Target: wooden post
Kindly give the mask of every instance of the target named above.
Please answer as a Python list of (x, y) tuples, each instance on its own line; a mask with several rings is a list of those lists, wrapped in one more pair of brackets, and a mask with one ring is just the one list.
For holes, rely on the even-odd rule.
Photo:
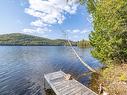
[(102, 84), (100, 84), (99, 89), (99, 94), (105, 95), (109, 95), (109, 93), (105, 91), (105, 89)]
[(99, 87), (99, 94), (102, 94), (103, 92), (102, 84), (100, 84)]
[[(43, 79), (44, 83), (44, 90), (46, 90), (45, 78)], [(45, 74), (44, 75), (45, 77)]]

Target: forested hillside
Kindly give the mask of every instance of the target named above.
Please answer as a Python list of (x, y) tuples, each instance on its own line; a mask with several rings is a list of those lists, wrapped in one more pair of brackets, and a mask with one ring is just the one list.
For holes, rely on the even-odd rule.
[[(24, 34), (18, 33), (11, 33), (13, 34), (8, 34), (0, 35), (0, 45), (22, 45), (23, 46), (27, 45), (40, 46), (38, 45), (43, 46), (53, 46), (51, 45), (55, 46), (59, 46), (68, 45), (67, 42), (67, 40), (60, 39), (52, 40), (47, 38), (39, 37), (31, 35)], [(75, 46), (77, 45), (76, 42), (71, 41), (72, 45), (76, 45)]]

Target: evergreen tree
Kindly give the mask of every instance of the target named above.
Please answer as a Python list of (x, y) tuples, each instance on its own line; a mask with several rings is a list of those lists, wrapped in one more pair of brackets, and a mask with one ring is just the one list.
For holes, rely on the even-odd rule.
[(91, 34), (90, 36), (90, 40), (91, 44), (94, 48), (92, 52), (93, 56), (97, 58), (106, 63), (110, 62), (115, 61), (123, 63), (127, 62), (127, 0), (87, 0), (86, 5), (87, 3), (88, 11), (89, 11), (93, 18), (93, 22), (94, 30)]
[(78, 47), (83, 48), (91, 47), (90, 42), (85, 40), (80, 40), (82, 41), (78, 41), (77, 44)]

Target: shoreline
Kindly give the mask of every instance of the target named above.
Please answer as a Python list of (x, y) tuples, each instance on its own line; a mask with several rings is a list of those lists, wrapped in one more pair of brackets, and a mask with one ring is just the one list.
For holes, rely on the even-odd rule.
[[(65, 46), (63, 45), (0, 45), (1, 46)], [(75, 46), (77, 45), (72, 45)]]
[(97, 93), (99, 92), (100, 85), (101, 83), (103, 87), (106, 92), (110, 93), (110, 95), (127, 95), (127, 88), (126, 90), (127, 86), (127, 73), (126, 68), (127, 70), (127, 64), (120, 64), (122, 65), (118, 64), (114, 64), (116, 65), (111, 65), (108, 67), (103, 67), (99, 69), (99, 74), (97, 74), (93, 73), (91, 76), (91, 78), (89, 86), (91, 89)]

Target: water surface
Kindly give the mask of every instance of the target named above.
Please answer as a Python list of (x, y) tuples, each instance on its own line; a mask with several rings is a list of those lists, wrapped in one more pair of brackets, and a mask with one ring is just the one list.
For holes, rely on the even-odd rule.
[[(83, 66), (76, 57), (70, 47), (58, 46), (0, 46), (0, 95), (44, 95), (43, 86), (43, 77), (44, 73), (47, 73), (60, 70), (64, 71), (65, 73), (69, 73), (73, 75), (75, 78), (87, 71), (89, 70)], [(92, 57), (90, 53), (91, 49), (90, 48), (84, 49), (80, 49), (76, 47), (75, 48), (76, 50), (83, 60), (91, 66), (97, 69), (98, 68), (102, 65), (97, 60)], [(89, 81), (89, 77), (86, 77), (78, 80), (83, 84), (87, 84)]]

